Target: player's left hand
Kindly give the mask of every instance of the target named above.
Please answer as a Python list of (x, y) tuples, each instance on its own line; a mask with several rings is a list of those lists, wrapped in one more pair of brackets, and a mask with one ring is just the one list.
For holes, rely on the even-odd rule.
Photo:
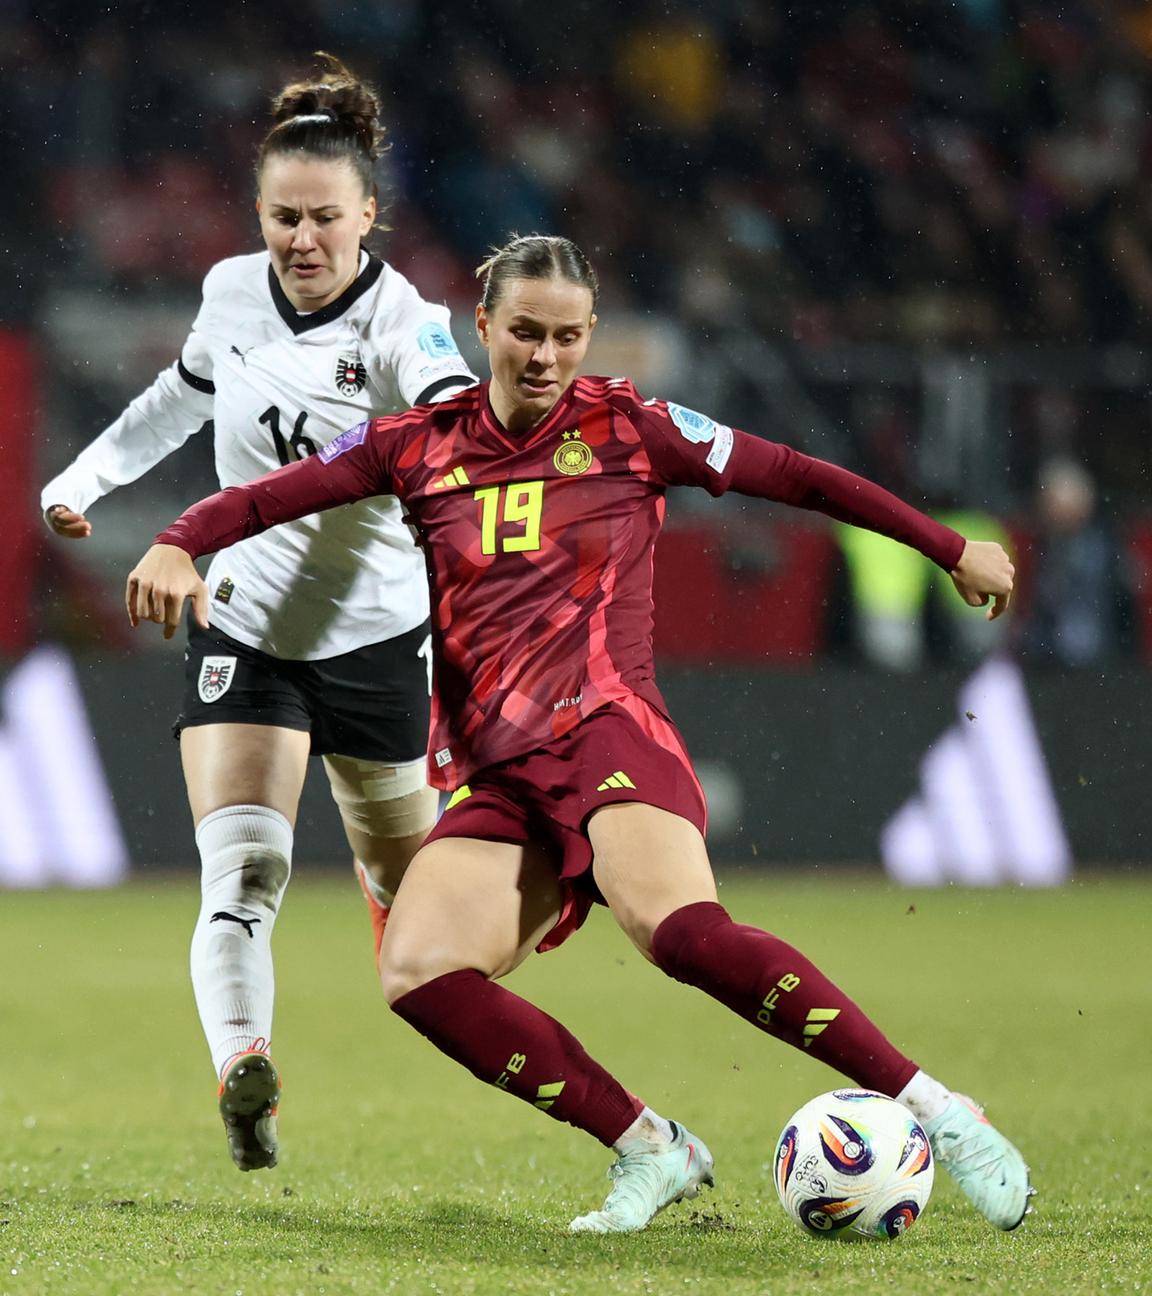
[(179, 624), (185, 601), (191, 598), (196, 621), (204, 629), (208, 629), (208, 590), (188, 554), (177, 546), (158, 544), (151, 547), (129, 575), (126, 590), (126, 606), (131, 625), (135, 628), (142, 620), (164, 624), (164, 639), (171, 639)]
[(992, 598), (992, 604), (985, 615), (988, 620), (996, 619), (1008, 608), (1014, 583), (1015, 570), (1005, 550), (996, 542), (968, 540), (965, 545), (959, 562), (950, 577), (961, 597), (972, 607), (985, 606)]

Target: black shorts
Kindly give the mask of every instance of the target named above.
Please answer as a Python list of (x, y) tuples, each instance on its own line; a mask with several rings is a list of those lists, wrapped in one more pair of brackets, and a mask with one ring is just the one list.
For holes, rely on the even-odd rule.
[(312, 755), (334, 754), (398, 765), (426, 756), (429, 726), (429, 622), (404, 634), (333, 658), (313, 661), (283, 660), (249, 647), (213, 628), (206, 632), (189, 619), (183, 708), (172, 729), (177, 737), (184, 728), (216, 723), (262, 724), (309, 732)]

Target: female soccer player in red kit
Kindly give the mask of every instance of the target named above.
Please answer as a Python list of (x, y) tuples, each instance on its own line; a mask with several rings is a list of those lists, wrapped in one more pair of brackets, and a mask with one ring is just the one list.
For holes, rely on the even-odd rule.
[(475, 322), (491, 361), (492, 380), (440, 403), (358, 425), (306, 460), (201, 501), (162, 534), (127, 580), (128, 616), (176, 628), (186, 599), (203, 619), (208, 595), (190, 560), (289, 519), (381, 493), (399, 496), (424, 545), (431, 583), (435, 667), (429, 775), (452, 799), (402, 882), (381, 947), (382, 986), (394, 1011), (475, 1075), (590, 1133), (619, 1154), (604, 1208), (572, 1221), (574, 1231), (632, 1231), (712, 1179), (712, 1155), (698, 1138), (647, 1108), (592, 1059), (560, 1023), (497, 983), (536, 948), (553, 948), (579, 926), (594, 899), (603, 901), (639, 950), (665, 973), (710, 994), (757, 1027), (819, 1058), (863, 1086), (901, 1099), (925, 1125), (935, 1153), (983, 1215), (1005, 1230), (1022, 1222), (1031, 1190), (1021, 1154), (965, 1099), (951, 1093), (892, 1045), (861, 1009), (796, 950), (772, 934), (734, 922), (719, 902), (704, 842), (706, 808), (699, 784), (655, 684), (652, 653), (652, 559), (669, 485), (694, 485), (783, 501), (878, 531), (912, 546), (950, 572), (961, 598), (997, 617), (1008, 605), (1014, 570), (1000, 545), (964, 539), (863, 478), (668, 402), (642, 399), (628, 379), (578, 376), (596, 319), (597, 279), (582, 252), (564, 238), (517, 237), (481, 267), (485, 286)]

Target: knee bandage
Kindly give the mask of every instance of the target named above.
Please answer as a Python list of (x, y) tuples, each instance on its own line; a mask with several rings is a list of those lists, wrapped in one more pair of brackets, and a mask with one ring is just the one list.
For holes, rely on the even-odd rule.
[(401, 838), (423, 832), (430, 828), (436, 818), (437, 792), (427, 786), (424, 760), (393, 766), (355, 758), (329, 755), (324, 757), (332, 794), (345, 824), (371, 837), (384, 838)]

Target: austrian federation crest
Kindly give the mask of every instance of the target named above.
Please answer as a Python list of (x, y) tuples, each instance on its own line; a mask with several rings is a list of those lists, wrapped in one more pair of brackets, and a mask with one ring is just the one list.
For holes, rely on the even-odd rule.
[(366, 384), (367, 376), (366, 369), (357, 353), (350, 356), (342, 356), (337, 359), (335, 382), (338, 390), (345, 397), (355, 396), (363, 390)]
[(228, 689), (232, 682), (237, 659), (233, 656), (208, 656), (203, 659), (197, 682), (198, 695), (204, 703), (211, 703), (219, 699)]
[(563, 441), (554, 454), (553, 461), (555, 468), (564, 475), (579, 475), (587, 471), (594, 462), (594, 456), (591, 448), (580, 439), (580, 429), (563, 432)]

